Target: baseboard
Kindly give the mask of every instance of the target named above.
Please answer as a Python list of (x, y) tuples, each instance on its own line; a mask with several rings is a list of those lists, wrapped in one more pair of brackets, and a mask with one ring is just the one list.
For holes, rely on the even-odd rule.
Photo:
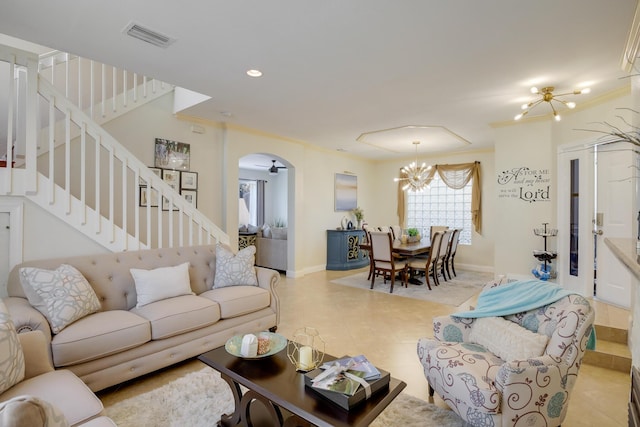
[(486, 266), (467, 264), (461, 264), (456, 262), (454, 266), (458, 269), (476, 272), (487, 273), (494, 273), (494, 267), (492, 266)]

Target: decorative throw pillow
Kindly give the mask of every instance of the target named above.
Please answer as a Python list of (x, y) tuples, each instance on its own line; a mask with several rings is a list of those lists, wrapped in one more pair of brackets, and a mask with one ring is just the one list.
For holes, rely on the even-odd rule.
[(85, 278), (75, 267), (63, 263), (55, 270), (48, 270), (30, 267), (21, 268), (19, 277), (25, 293), (30, 303), (47, 318), (53, 333), (57, 334), (67, 326), (85, 316), (100, 310), (101, 306), (96, 294)]
[(172, 267), (162, 267), (151, 270), (135, 269), (129, 269), (134, 279), (137, 296), (137, 307), (141, 307), (156, 301), (178, 296), (194, 294), (190, 287), (189, 268), (189, 261)]
[(69, 424), (60, 409), (45, 401), (34, 396), (26, 395), (21, 395), (0, 403), (0, 425), (5, 426), (53, 427), (69, 427)]
[(25, 371), (25, 364), (23, 352), (13, 323), (4, 302), (0, 298), (0, 394), (7, 390), (24, 379)]
[(252, 245), (240, 250), (236, 255), (227, 247), (217, 243), (216, 248), (216, 269), (213, 288), (220, 288), (230, 286), (244, 285), (249, 286), (257, 286), (258, 284), (254, 264), (256, 248)]
[(470, 341), (481, 345), (491, 352), (505, 361), (522, 360), (541, 356), (546, 348), (548, 340), (547, 336), (542, 334), (538, 334), (528, 330), (513, 322), (500, 317), (476, 318), (473, 323), (469, 337)]

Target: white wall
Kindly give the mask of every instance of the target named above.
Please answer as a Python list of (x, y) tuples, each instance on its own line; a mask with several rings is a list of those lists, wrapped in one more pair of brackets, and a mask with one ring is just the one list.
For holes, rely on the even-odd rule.
[[(581, 131), (579, 129), (602, 129), (596, 122), (610, 121), (621, 124), (614, 116), (621, 113), (615, 109), (630, 107), (630, 95), (625, 92), (609, 99), (604, 99), (571, 112), (563, 111), (561, 122), (556, 122), (549, 117), (509, 123), (495, 129), (495, 168), (493, 179), (497, 181), (501, 177), (507, 179), (505, 173), (521, 167), (530, 168), (526, 175), (522, 175), (516, 184), (513, 180), (504, 184), (497, 184), (494, 197), (496, 230), (495, 239), (495, 274), (505, 274), (517, 277), (524, 276), (532, 278), (531, 270), (539, 263), (532, 255), (533, 249), (543, 249), (543, 238), (534, 235), (533, 227), (541, 227), (542, 222), (548, 222), (550, 227), (559, 229), (559, 233), (563, 231), (561, 225), (557, 224), (557, 150), (560, 145), (569, 143), (584, 142), (600, 137), (597, 133)], [(548, 238), (548, 249), (556, 251), (556, 238)], [(530, 194), (535, 196), (537, 191), (537, 196), (534, 201), (530, 198), (521, 198), (521, 193), (525, 196)], [(532, 178), (536, 182), (529, 182)]]

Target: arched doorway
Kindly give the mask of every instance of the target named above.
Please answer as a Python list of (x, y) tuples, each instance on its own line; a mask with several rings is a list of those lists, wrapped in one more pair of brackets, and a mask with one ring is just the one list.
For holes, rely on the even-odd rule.
[(246, 233), (251, 236), (256, 232), (256, 265), (271, 268), (285, 272), (291, 268), (288, 263), (291, 241), (289, 237), (289, 177), (291, 166), (286, 160), (274, 155), (265, 153), (252, 153), (239, 159), (238, 187), (239, 195), (239, 233), (241, 237)]

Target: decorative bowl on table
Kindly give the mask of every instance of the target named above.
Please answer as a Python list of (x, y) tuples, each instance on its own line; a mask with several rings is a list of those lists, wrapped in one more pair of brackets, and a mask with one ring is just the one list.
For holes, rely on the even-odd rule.
[[(252, 360), (253, 359), (260, 359), (271, 356), (283, 350), (287, 345), (287, 339), (283, 336), (279, 334), (270, 332), (262, 332), (255, 334), (258, 338), (259, 346), (268, 346), (268, 351), (264, 352), (261, 352), (255, 356), (243, 356), (241, 353), (242, 343), (243, 339), (246, 334), (241, 334), (231, 337), (225, 344), (225, 350), (230, 354), (240, 358)], [(268, 344), (264, 344), (262, 340), (268, 340)]]

